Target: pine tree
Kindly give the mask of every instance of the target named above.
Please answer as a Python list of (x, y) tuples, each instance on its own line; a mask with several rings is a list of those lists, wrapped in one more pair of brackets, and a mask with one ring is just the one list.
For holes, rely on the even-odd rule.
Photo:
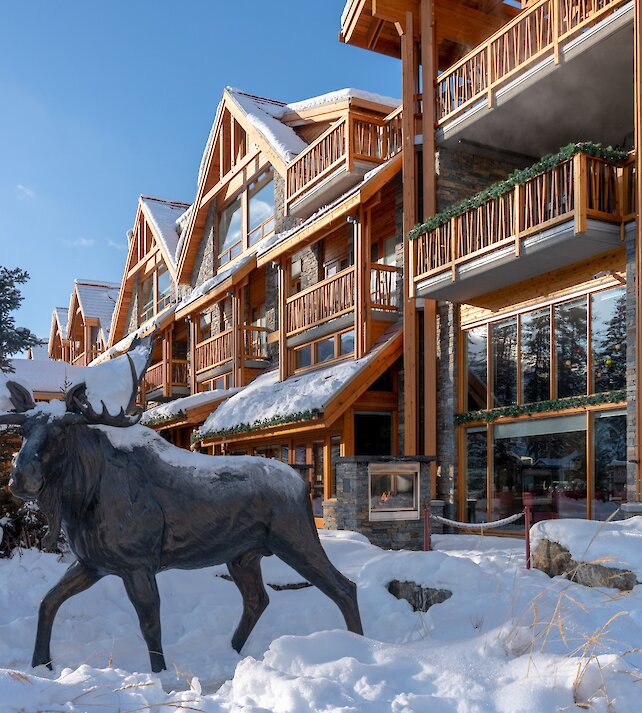
[(16, 311), (22, 303), (23, 299), (18, 285), (25, 284), (30, 277), (27, 272), (19, 268), (10, 269), (0, 266), (0, 372), (13, 372), (9, 358), (31, 347), (39, 345), (41, 341), (29, 329), (16, 327), (12, 312)]

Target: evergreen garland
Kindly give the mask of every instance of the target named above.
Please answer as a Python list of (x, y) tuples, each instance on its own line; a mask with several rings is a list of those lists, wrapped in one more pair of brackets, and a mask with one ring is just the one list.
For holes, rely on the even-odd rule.
[(282, 416), (258, 420), (251, 423), (241, 423), (229, 428), (209, 432), (197, 431), (193, 432), (191, 438), (192, 443), (207, 439), (218, 438), (241, 433), (245, 433), (270, 427), (284, 424), (314, 420), (323, 412), (319, 409), (313, 409)]
[(618, 390), (585, 396), (568, 397), (554, 400), (544, 401), (523, 405), (515, 405), (486, 410), (466, 412), (456, 414), (454, 420), (456, 425), (482, 421), (488, 423), (504, 417), (514, 417), (544, 413), (566, 409), (605, 404), (626, 402), (626, 388)]
[(163, 416), (152, 417), (148, 419), (143, 418), (141, 421), (142, 425), (149, 427), (160, 424), (175, 420), (181, 418), (186, 418), (186, 413), (182, 410), (180, 410), (174, 414)]
[(518, 169), (513, 172), (505, 179), (492, 184), (488, 187), (470, 198), (459, 201), (433, 216), (423, 223), (416, 225), (407, 235), (412, 241), (421, 235), (436, 229), (453, 218), (479, 207), (490, 200), (498, 198), (512, 190), (515, 186), (524, 184), (533, 177), (551, 170), (560, 164), (572, 158), (575, 154), (580, 153), (604, 159), (610, 162), (617, 163), (624, 161), (627, 155), (626, 151), (603, 146), (598, 143), (588, 142), (570, 143), (556, 153), (545, 156), (533, 165), (524, 169)]

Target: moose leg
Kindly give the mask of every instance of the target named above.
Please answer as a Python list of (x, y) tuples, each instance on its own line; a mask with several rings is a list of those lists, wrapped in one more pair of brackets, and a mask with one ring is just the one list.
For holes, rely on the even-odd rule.
[(316, 532), (309, 532), (310, 526), (306, 523), (301, 523), (301, 527), (292, 527), (292, 532), (296, 534), (296, 543), (290, 538), (287, 542), (283, 536), (271, 544), (271, 551), (335, 602), (344, 617), (348, 631), (363, 635), (363, 630), (358, 606), (356, 585), (339, 572), (331, 563), (321, 545)]
[(232, 638), (232, 647), (239, 653), (264, 610), (270, 601), (263, 584), (260, 561), (262, 555), (261, 551), (250, 551), (232, 561), (227, 563), (228, 570), (234, 582), (241, 593), (243, 600), (243, 612), (242, 617)]
[(57, 611), (66, 600), (90, 587), (102, 577), (79, 561), (75, 561), (67, 570), (60, 580), (45, 596), (40, 605), (36, 640), (32, 660), (32, 668), (44, 664), (51, 670), (50, 642), (53, 624)]
[(152, 672), (159, 672), (166, 669), (161, 640), (160, 605), (160, 598), (154, 573), (150, 571), (140, 570), (121, 575), (124, 583), (127, 594), (137, 613), (142, 633), (148, 648)]

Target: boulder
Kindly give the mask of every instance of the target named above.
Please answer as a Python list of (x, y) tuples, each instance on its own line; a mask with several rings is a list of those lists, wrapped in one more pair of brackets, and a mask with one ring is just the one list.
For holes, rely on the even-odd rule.
[(532, 566), (545, 572), (551, 577), (562, 575), (575, 582), (590, 587), (603, 587), (614, 588), (624, 591), (629, 591), (638, 583), (635, 573), (629, 570), (606, 566), (598, 562), (578, 562), (573, 559), (568, 549), (556, 542), (542, 538), (532, 552)]
[(389, 592), (399, 599), (403, 599), (409, 602), (415, 611), (425, 612), (432, 606), (444, 602), (452, 596), (452, 592), (448, 590), (427, 587), (423, 587), (412, 581), (406, 581), (392, 580), (387, 586)]

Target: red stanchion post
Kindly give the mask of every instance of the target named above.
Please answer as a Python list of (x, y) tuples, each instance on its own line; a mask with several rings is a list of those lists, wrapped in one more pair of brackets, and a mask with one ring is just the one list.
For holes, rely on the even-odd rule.
[(423, 518), (424, 532), (424, 536), (423, 547), (424, 551), (430, 551), (431, 547), (431, 535), (430, 512), (430, 504), (427, 499), (424, 504)]
[(526, 505), (524, 513), (525, 525), (526, 568), (529, 569), (531, 568), (530, 535), (531, 521), (531, 509), (530, 505)]

